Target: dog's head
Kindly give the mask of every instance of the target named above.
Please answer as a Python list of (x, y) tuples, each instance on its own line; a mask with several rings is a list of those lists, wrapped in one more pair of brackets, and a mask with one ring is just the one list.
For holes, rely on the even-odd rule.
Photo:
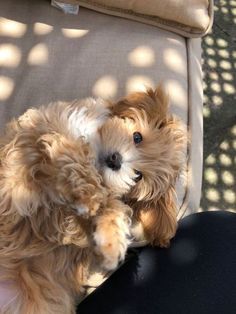
[(160, 85), (156, 90), (149, 89), (145, 92), (137, 92), (129, 95), (111, 106), (113, 117), (106, 122), (101, 130), (101, 135), (103, 147), (102, 156), (99, 157), (103, 164), (102, 171), (106, 184), (114, 189), (118, 189), (123, 190), (127, 200), (132, 203), (132, 207), (136, 209), (136, 213), (140, 219), (141, 215), (147, 220), (145, 213), (149, 213), (149, 220), (148, 224), (156, 223), (156, 219), (150, 218), (150, 208), (156, 207), (154, 210), (155, 216), (162, 206), (161, 214), (171, 211), (171, 215), (168, 219), (174, 230), (176, 225), (175, 212), (175, 204), (174, 185), (184, 159), (185, 154), (186, 136), (180, 121), (169, 114), (168, 109), (168, 98)]
[(139, 201), (156, 199), (165, 193), (168, 186), (174, 182), (177, 175), (183, 158), (184, 138), (183, 130), (180, 121), (172, 117), (168, 111), (168, 99), (162, 88), (159, 87), (155, 90), (150, 89), (145, 92), (138, 92), (129, 95), (112, 106), (113, 117), (106, 122), (101, 130), (101, 134), (103, 149), (100, 159), (103, 166), (103, 176), (108, 185), (124, 189), (124, 193), (128, 192), (130, 197)]

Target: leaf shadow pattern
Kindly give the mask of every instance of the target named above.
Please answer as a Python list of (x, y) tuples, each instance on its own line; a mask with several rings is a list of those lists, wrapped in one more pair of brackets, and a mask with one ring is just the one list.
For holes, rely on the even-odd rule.
[(204, 38), (202, 43), (203, 55), (204, 98), (204, 106), (203, 110), (204, 118), (204, 157), (203, 180), (201, 206), (200, 210), (204, 211), (221, 209), (226, 210), (236, 211), (236, 109), (236, 41), (236, 1), (215, 0), (215, 19), (212, 31)]

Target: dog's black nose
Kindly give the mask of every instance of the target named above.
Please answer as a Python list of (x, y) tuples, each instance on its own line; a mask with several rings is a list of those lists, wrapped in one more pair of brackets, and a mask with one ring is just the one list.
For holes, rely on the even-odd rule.
[(109, 155), (106, 159), (106, 163), (108, 167), (115, 171), (119, 170), (121, 168), (122, 158), (121, 154), (119, 152), (115, 152), (115, 153)]

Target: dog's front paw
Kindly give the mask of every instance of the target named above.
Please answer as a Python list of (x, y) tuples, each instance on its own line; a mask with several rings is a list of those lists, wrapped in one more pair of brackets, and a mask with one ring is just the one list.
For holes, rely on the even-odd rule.
[(112, 270), (116, 268), (121, 260), (123, 260), (126, 252), (127, 246), (126, 244), (121, 244), (118, 240), (114, 239), (108, 239), (107, 240), (106, 235), (96, 233), (95, 236), (96, 247), (96, 251), (102, 258), (101, 266), (105, 269), (108, 270)]
[(94, 234), (95, 247), (95, 251), (102, 257), (102, 261), (101, 265), (104, 269), (108, 270), (112, 270), (116, 268), (120, 262), (124, 260), (127, 249), (130, 242), (129, 237), (129, 228), (127, 223), (120, 217), (113, 220), (107, 221), (107, 223), (98, 224), (96, 230)]
[(88, 201), (86, 206), (85, 204), (79, 202), (72, 205), (71, 207), (75, 209), (79, 217), (80, 216), (84, 218), (87, 219), (92, 216), (95, 216), (99, 208), (102, 203), (101, 200), (99, 204), (99, 202), (95, 200), (96, 201)]
[[(61, 185), (58, 189), (59, 192), (63, 197), (67, 205), (68, 205), (76, 211), (78, 215), (86, 219), (90, 217), (96, 216), (99, 209), (104, 207), (107, 201), (108, 192), (106, 188), (102, 186), (99, 175), (97, 176), (91, 173), (93, 171), (88, 172), (88, 178), (82, 177), (85, 174), (74, 171), (74, 176), (70, 177), (65, 179), (65, 183)], [(91, 168), (93, 170), (92, 165)]]

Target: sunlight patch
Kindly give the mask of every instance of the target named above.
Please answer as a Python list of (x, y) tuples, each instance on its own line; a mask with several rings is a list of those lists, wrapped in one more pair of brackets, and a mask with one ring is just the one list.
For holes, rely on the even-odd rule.
[(236, 136), (236, 125), (232, 127), (231, 132), (232, 134)]
[(62, 32), (65, 37), (72, 38), (79, 38), (84, 36), (89, 32), (88, 30), (80, 29), (68, 29), (64, 28), (63, 27)]
[(211, 201), (214, 202), (218, 202), (220, 198), (219, 192), (215, 189), (212, 188), (208, 189), (207, 188), (206, 194), (206, 198)]
[(206, 162), (207, 165), (212, 165), (216, 163), (216, 157), (212, 154), (211, 154), (207, 157)]
[(229, 203), (231, 204), (235, 204), (236, 200), (236, 197), (234, 191), (230, 190), (225, 190), (223, 194), (224, 200)]
[(155, 57), (153, 49), (147, 46), (139, 46), (129, 53), (128, 58), (129, 61), (131, 65), (138, 67), (148, 67), (152, 66), (155, 62)]
[(219, 83), (215, 82), (214, 82), (210, 84), (211, 88), (213, 91), (218, 93), (221, 92), (221, 87)]
[(146, 91), (146, 89), (150, 87), (153, 88), (155, 87), (155, 85), (153, 81), (148, 77), (143, 75), (139, 75), (135, 76), (132, 76), (128, 78), (126, 85), (126, 92), (128, 93), (136, 91)]
[(222, 72), (221, 75), (222, 76), (224, 80), (231, 81), (233, 80), (233, 75), (229, 72)]
[(171, 70), (184, 75), (186, 72), (186, 65), (184, 60), (180, 53), (174, 49), (168, 48), (167, 50), (166, 48), (163, 57), (163, 59), (165, 63)]
[(228, 45), (227, 41), (221, 38), (218, 38), (217, 37), (216, 42), (219, 47), (227, 47)]
[(53, 29), (53, 26), (43, 23), (40, 23), (38, 22), (34, 24), (34, 28), (33, 29), (35, 34), (38, 35), (46, 35), (50, 33)]
[(167, 89), (167, 94), (172, 95), (172, 101), (176, 106), (181, 107), (185, 104), (186, 100), (186, 92), (180, 83), (176, 80), (170, 80), (170, 79), (165, 81), (166, 91)]
[(229, 166), (232, 165), (232, 161), (230, 157), (229, 156), (225, 154), (221, 154), (219, 158), (220, 159), (220, 163), (225, 166)]
[(230, 70), (232, 67), (230, 62), (225, 60), (222, 60), (220, 63), (220, 67), (224, 69), (225, 70)]
[(207, 48), (206, 51), (208, 55), (215, 56), (216, 53), (214, 49), (210, 48)]
[(0, 76), (0, 100), (3, 101), (9, 98), (12, 93), (14, 87), (14, 83), (12, 79), (9, 78), (4, 76)]
[(224, 91), (228, 94), (235, 94), (235, 88), (232, 84), (226, 83), (224, 83), (223, 86)]
[(210, 58), (207, 60), (208, 65), (212, 68), (216, 68), (217, 67), (217, 63), (214, 59)]
[(7, 36), (16, 38), (20, 38), (21, 37), (26, 33), (27, 27), (25, 24), (11, 20), (1, 17), (0, 18), (0, 30), (1, 36)]
[(40, 44), (35, 45), (31, 50), (28, 57), (28, 63), (31, 65), (42, 65), (48, 62), (48, 50), (47, 46), (43, 43), (40, 43)]
[(210, 72), (209, 74), (210, 78), (214, 80), (218, 80), (219, 78), (219, 76), (217, 72)]
[(212, 96), (212, 98), (214, 105), (219, 106), (223, 104), (223, 100), (222, 97), (218, 96), (219, 95), (216, 95)]
[(0, 66), (9, 67), (16, 67), (19, 65), (21, 58), (21, 52), (19, 48), (12, 44), (2, 44), (4, 45), (0, 45)]
[(116, 96), (118, 85), (117, 81), (113, 76), (107, 75), (98, 79), (94, 85), (92, 90), (94, 95), (98, 97), (107, 98), (111, 98)]
[(229, 52), (227, 50), (223, 49), (224, 50), (219, 50), (218, 53), (221, 57), (225, 58), (229, 58)]
[(204, 106), (203, 109), (203, 115), (205, 118), (209, 118), (211, 113), (210, 114), (210, 109), (209, 108)]
[(230, 148), (229, 143), (229, 142), (225, 140), (220, 144), (220, 148), (224, 150), (228, 150)]
[(217, 184), (218, 180), (218, 176), (216, 171), (212, 168), (207, 168), (205, 171), (204, 175), (206, 180), (211, 184)]
[(212, 37), (208, 36), (206, 36), (204, 40), (205, 40), (206, 43), (210, 46), (212, 46), (214, 43), (214, 41)]
[(231, 172), (227, 171), (223, 171), (221, 177), (222, 175), (222, 180), (225, 184), (231, 186), (229, 185), (233, 185), (235, 181), (234, 182), (234, 177)]
[[(233, 142), (233, 147), (236, 151), (236, 140), (234, 141)], [(235, 164), (236, 162), (236, 157), (235, 159)]]

